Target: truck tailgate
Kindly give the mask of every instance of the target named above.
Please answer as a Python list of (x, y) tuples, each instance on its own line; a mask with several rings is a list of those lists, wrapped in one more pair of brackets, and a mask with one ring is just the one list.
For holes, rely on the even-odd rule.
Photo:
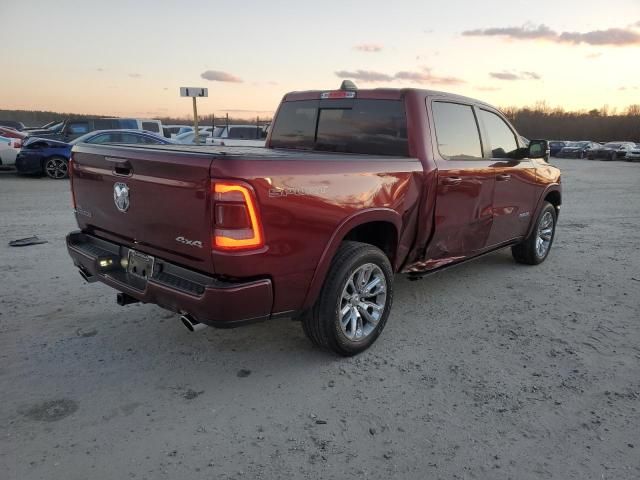
[(126, 245), (140, 251), (165, 258), (201, 271), (213, 272), (211, 245), (210, 169), (213, 156), (205, 153), (179, 152), (160, 152), (147, 149), (112, 146), (96, 146), (81, 144), (73, 148), (72, 182), (78, 223), (83, 230)]

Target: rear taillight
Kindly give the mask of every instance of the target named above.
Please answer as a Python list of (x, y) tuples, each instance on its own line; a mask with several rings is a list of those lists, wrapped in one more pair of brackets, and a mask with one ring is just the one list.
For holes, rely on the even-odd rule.
[(257, 249), (264, 246), (264, 241), (261, 222), (254, 193), (250, 186), (241, 183), (222, 181), (214, 181), (212, 185), (212, 209), (213, 221), (212, 248), (219, 250), (236, 250)]
[(72, 206), (74, 210), (77, 208), (75, 194), (73, 186), (73, 171), (74, 165), (73, 156), (71, 156), (68, 162), (67, 168), (68, 170), (68, 174), (70, 181), (71, 196), (72, 202)]
[(13, 143), (13, 147), (17, 149), (23, 148), (22, 147), (23, 143), (22, 140), (23, 139), (15, 139)]

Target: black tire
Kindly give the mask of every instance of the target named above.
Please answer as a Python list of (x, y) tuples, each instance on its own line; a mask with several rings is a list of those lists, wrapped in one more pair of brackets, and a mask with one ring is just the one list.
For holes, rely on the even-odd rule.
[[(333, 260), (319, 297), (314, 306), (302, 319), (304, 332), (314, 345), (343, 356), (352, 356), (365, 350), (373, 344), (384, 328), (393, 302), (393, 272), (388, 258), (379, 248), (360, 242), (346, 241), (341, 244)], [(374, 323), (370, 323), (358, 313), (357, 329), (364, 337), (350, 339), (341, 322), (347, 317), (340, 310), (350, 307), (357, 313), (360, 307), (351, 307), (348, 300), (345, 304), (343, 294), (347, 292), (349, 281), (363, 269), (372, 268), (371, 263), (376, 267), (375, 274), (386, 281), (385, 290), (376, 295), (362, 296), (362, 298), (377, 298), (373, 302), (379, 301), (380, 297), (385, 293), (384, 304), (379, 319)], [(359, 291), (353, 297), (360, 298)], [(370, 331), (365, 334), (367, 327)], [(347, 325), (351, 324), (347, 319)]]
[(59, 156), (53, 156), (44, 160), (42, 166), (44, 174), (48, 177), (55, 180), (59, 180), (63, 179), (68, 178), (68, 161), (66, 158)]
[[(512, 247), (512, 255), (516, 262), (531, 265), (537, 265), (543, 262), (547, 257), (551, 249), (555, 235), (557, 219), (557, 212), (554, 206), (550, 202), (545, 202), (541, 211), (537, 219), (534, 227), (530, 235), (521, 243)], [(551, 214), (552, 224), (551, 231), (548, 239), (549, 243), (541, 255), (538, 245), (539, 234), (542, 222), (548, 220), (548, 214)]]

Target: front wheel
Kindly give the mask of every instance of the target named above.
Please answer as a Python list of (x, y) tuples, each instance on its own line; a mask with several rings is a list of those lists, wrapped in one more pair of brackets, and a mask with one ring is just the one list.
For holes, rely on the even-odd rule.
[(550, 202), (545, 202), (538, 218), (535, 226), (530, 236), (521, 243), (512, 247), (512, 254), (515, 260), (519, 263), (534, 265), (542, 263), (548, 255), (554, 239), (557, 219), (557, 213), (555, 208)]
[(65, 158), (57, 156), (49, 158), (45, 160), (43, 167), (44, 173), (50, 178), (58, 180), (59, 179), (63, 179), (68, 177), (68, 162)]
[(388, 258), (381, 250), (371, 245), (358, 242), (347, 241), (342, 243), (333, 261), (318, 300), (311, 311), (302, 320), (305, 334), (315, 345), (344, 356), (352, 356), (365, 350), (373, 344), (384, 328), (390, 311), (393, 299), (393, 272)]

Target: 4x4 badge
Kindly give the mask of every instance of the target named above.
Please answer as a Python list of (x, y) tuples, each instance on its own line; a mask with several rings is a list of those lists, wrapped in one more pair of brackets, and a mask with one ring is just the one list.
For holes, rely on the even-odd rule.
[(114, 184), (114, 189), (113, 194), (114, 202), (117, 208), (121, 212), (126, 212), (130, 206), (129, 191), (129, 187), (124, 183), (119, 182)]

